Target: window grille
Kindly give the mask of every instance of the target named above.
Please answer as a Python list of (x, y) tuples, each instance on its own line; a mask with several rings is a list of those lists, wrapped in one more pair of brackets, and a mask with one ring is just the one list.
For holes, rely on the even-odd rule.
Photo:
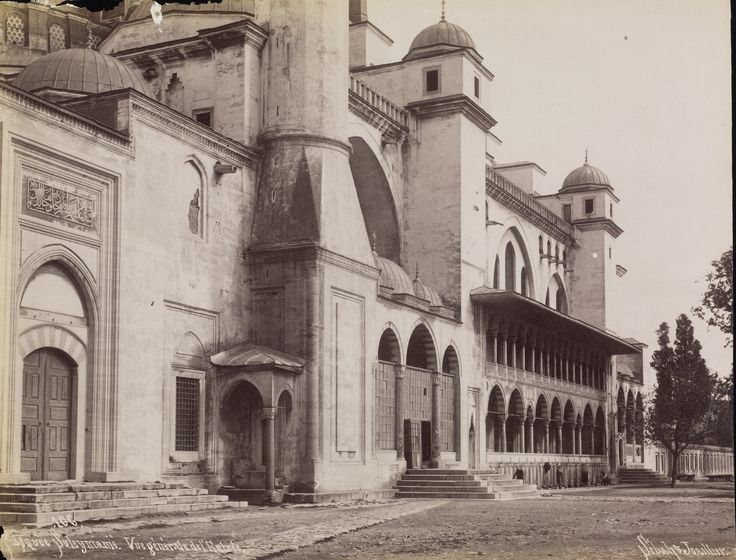
[(376, 369), (375, 380), (375, 445), (376, 449), (395, 449), (395, 376), (393, 364), (379, 363)]
[(426, 73), (426, 92), (434, 92), (439, 91), (439, 70), (428, 70)]
[(440, 443), (441, 451), (454, 451), (455, 446), (454, 429), (455, 425), (454, 386), (454, 377), (442, 374), (440, 378)]
[(10, 14), (6, 20), (6, 42), (11, 45), (24, 46), (25, 44), (25, 27), (22, 18), (16, 14)]
[(54, 52), (60, 50), (66, 49), (66, 39), (65, 32), (62, 26), (57, 24), (54, 24), (49, 27), (48, 40), (48, 48), (49, 52)]
[(176, 412), (175, 451), (184, 451), (195, 452), (199, 450), (199, 418), (200, 398), (199, 379), (186, 377), (176, 377)]

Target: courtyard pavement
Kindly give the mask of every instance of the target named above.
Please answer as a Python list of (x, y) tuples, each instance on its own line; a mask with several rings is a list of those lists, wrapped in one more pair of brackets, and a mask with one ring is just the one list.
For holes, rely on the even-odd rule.
[(714, 557), (736, 558), (734, 516), (733, 483), (711, 488), (637, 488), (615, 487), (577, 491), (546, 490), (547, 497), (512, 501), (476, 500), (393, 500), (345, 505), (258, 507), (200, 515), (173, 515), (32, 530), (8, 530), (0, 539), (0, 549), (9, 560), (65, 558), (73, 560), (90, 559), (116, 560), (185, 558), (194, 560), (277, 558), (288, 560), (315, 560), (404, 558), (414, 560), (488, 557), (495, 559), (548, 558), (573, 559), (674, 559)]

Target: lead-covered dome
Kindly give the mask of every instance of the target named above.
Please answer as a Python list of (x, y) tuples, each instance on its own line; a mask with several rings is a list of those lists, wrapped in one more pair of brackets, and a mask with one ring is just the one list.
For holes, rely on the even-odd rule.
[(583, 165), (570, 172), (564, 180), (562, 186), (561, 190), (569, 188), (587, 186), (604, 186), (611, 187), (610, 182), (606, 174), (599, 169), (590, 165), (586, 161)]
[(424, 29), (416, 36), (412, 42), (408, 54), (403, 58), (410, 59), (425, 53), (446, 50), (452, 50), (460, 48), (476, 49), (474, 41), (464, 29), (443, 19), (436, 23)]
[[(233, 13), (241, 13), (254, 14), (255, 10), (255, 0), (223, 0), (219, 2), (205, 2), (197, 4), (193, 3), (186, 4), (180, 3), (168, 3), (161, 6), (162, 14), (173, 12), (193, 12), (202, 14), (210, 12)], [(151, 18), (150, 10), (153, 0), (144, 0), (130, 11), (126, 17), (126, 21), (133, 21)]]
[(82, 94), (93, 94), (130, 88), (134, 89), (146, 95), (151, 96), (149, 89), (141, 79), (121, 61), (92, 49), (75, 48), (57, 51), (38, 58), (21, 71), (12, 84), (17, 87), (32, 92), (40, 90), (52, 90)]
[(410, 278), (400, 265), (386, 258), (377, 256), (374, 252), (376, 266), (380, 271), (380, 275), (379, 282), (380, 286), (391, 289), (393, 294), (414, 294), (414, 287)]

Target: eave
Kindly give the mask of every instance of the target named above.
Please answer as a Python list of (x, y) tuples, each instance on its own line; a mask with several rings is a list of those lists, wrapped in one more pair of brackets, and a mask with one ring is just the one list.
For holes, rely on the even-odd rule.
[(621, 339), (576, 318), (566, 315), (535, 300), (513, 291), (493, 289), (484, 286), (472, 290), (470, 294), (471, 301), (476, 304), (484, 305), (493, 311), (536, 326), (544, 330), (561, 333), (586, 345), (603, 351), (609, 355), (635, 354), (640, 353), (640, 349)]

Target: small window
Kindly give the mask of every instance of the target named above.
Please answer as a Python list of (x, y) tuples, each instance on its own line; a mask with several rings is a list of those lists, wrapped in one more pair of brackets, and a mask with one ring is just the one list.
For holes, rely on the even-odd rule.
[(12, 13), (6, 18), (6, 42), (11, 45), (21, 46), (25, 46), (25, 25), (23, 20), (19, 15)]
[(426, 93), (438, 92), (440, 90), (439, 81), (439, 69), (433, 69), (425, 71), (425, 89)]
[(611, 202), (609, 205), (609, 215), (612, 219), (613, 215), (613, 205)]
[(566, 222), (571, 223), (572, 221), (572, 205), (570, 204), (564, 204), (562, 208), (563, 212), (563, 218)]
[(474, 78), (474, 94), (476, 98), (480, 99), (480, 81), (479, 79), (476, 75)]
[(594, 204), (595, 200), (593, 199), (585, 199), (584, 202), (584, 213), (587, 214), (592, 214), (594, 211)]
[(64, 28), (58, 24), (53, 24), (49, 27), (48, 36), (48, 51), (53, 52), (65, 49), (66, 47), (66, 36)]
[(609, 247), (609, 259), (613, 258), (612, 257), (612, 249), (613, 248)]
[(212, 127), (212, 116), (213, 112), (212, 109), (202, 109), (200, 110), (193, 111), (193, 116), (194, 120), (208, 127)]
[(195, 452), (199, 451), (199, 426), (200, 404), (200, 382), (198, 378), (182, 377), (176, 377), (175, 428), (175, 451)]

